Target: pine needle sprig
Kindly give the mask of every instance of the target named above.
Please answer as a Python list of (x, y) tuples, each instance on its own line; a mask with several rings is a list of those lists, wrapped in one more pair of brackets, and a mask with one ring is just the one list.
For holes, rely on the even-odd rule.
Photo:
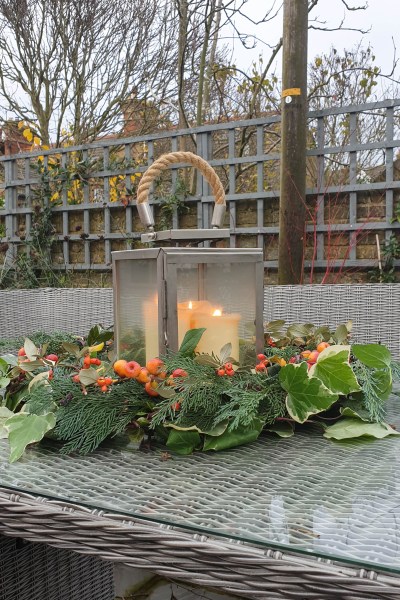
[(91, 389), (86, 396), (82, 394), (78, 394), (58, 410), (55, 434), (59, 440), (67, 442), (62, 449), (62, 453), (70, 453), (74, 451), (84, 454), (92, 452), (103, 441), (108, 437), (122, 432), (130, 422), (134, 420), (140, 412), (150, 412), (153, 408), (153, 404), (146, 396), (141, 385), (132, 379), (122, 384), (115, 384), (109, 392), (105, 394), (96, 389)]
[[(153, 428), (166, 422), (173, 422), (184, 427), (189, 421), (193, 425), (197, 425), (201, 430), (206, 423), (208, 427), (221, 405), (227, 382), (221, 380), (229, 378), (217, 377), (214, 369), (194, 363), (189, 359), (186, 361), (179, 361), (180, 366), (175, 368), (183, 368), (188, 372), (188, 376), (180, 379), (176, 389), (176, 394), (171, 398), (167, 398), (158, 403), (156, 407), (156, 412), (153, 417), (151, 427)], [(179, 402), (180, 410), (176, 412), (175, 407), (176, 402)], [(201, 426), (197, 422), (198, 416)]]
[(390, 365), (390, 366), (392, 373), (393, 379), (397, 381), (400, 381), (400, 363), (393, 361), (392, 361)]
[(362, 401), (364, 406), (368, 413), (371, 422), (382, 422), (385, 417), (385, 410), (384, 403), (379, 394), (379, 389), (375, 383), (374, 376), (376, 369), (364, 365), (361, 361), (356, 360), (350, 364), (353, 371), (362, 389), (363, 400)]
[(224, 391), (229, 400), (225, 402), (215, 417), (214, 426), (227, 418), (230, 422), (229, 429), (233, 430), (241, 426), (249, 426), (256, 416), (263, 418), (268, 425), (273, 422), (279, 417), (285, 416), (286, 412), (285, 401), (286, 393), (282, 388), (277, 377), (265, 377), (264, 375), (256, 376), (253, 374), (242, 374), (236, 378), (230, 390)]

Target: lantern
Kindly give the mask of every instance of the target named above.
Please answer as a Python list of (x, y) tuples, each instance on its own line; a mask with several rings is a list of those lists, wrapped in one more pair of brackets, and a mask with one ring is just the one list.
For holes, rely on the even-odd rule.
[[(195, 352), (219, 355), (222, 347), (231, 343), (231, 356), (239, 362), (244, 352), (261, 352), (263, 347), (263, 254), (261, 249), (211, 248), (186, 247), (164, 247), (112, 252), (116, 350), (119, 357), (144, 363), (153, 358), (179, 349), (188, 331), (194, 329), (204, 330)], [(163, 156), (150, 167), (141, 180), (138, 191), (138, 206), (140, 218), (149, 231), (142, 235), (142, 241), (163, 242), (184, 241), (192, 243), (229, 237), (229, 230), (220, 229), (225, 211), (225, 198), (222, 185), (216, 173), (205, 161), (190, 153), (177, 152)], [(198, 167), (211, 185), (216, 200), (211, 230), (174, 230), (154, 232), (154, 223), (147, 197), (151, 181), (164, 169), (176, 162), (189, 162)]]

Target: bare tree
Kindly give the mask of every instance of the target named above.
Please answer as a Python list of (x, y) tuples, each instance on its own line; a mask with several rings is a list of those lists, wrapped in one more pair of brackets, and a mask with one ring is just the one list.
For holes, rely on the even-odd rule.
[(170, 10), (168, 3), (161, 5), (155, 0), (42, 0), (0, 0), (0, 97), (7, 116), (34, 122), (44, 143), (52, 141), (59, 145), (63, 137), (63, 129), (68, 129), (75, 142), (87, 141), (116, 127), (121, 116), (121, 106), (130, 98), (132, 102), (135, 96), (142, 102), (150, 90), (162, 98), (173, 76), (172, 66), (174, 59), (174, 21), (168, 18)]

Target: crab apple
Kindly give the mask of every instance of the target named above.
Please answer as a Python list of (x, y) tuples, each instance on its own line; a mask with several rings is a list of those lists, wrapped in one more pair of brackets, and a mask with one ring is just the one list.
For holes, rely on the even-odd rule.
[(24, 347), (21, 347), (18, 351), (18, 356), (26, 356), (26, 352)]
[(138, 362), (134, 361), (130, 361), (125, 364), (124, 371), (126, 377), (129, 378), (136, 378), (139, 374), (141, 370), (141, 366)]
[(217, 375), (220, 376), (224, 376), (226, 373), (225, 369), (223, 368), (221, 368), (217, 370)]
[(303, 358), (308, 359), (310, 357), (311, 353), (311, 351), (309, 350), (304, 350), (306, 351), (302, 351), (300, 356)]
[(141, 383), (147, 383), (151, 381), (148, 369), (144, 367), (142, 367), (139, 373), (136, 378), (137, 381)]
[(153, 358), (146, 363), (146, 367), (149, 373), (153, 375), (158, 375), (159, 372), (162, 371), (164, 364), (162, 360), (158, 358)]
[(330, 345), (330, 344), (326, 342), (320, 342), (317, 346), (316, 350), (319, 352), (321, 352), (325, 349), (331, 346)]
[(89, 356), (85, 356), (83, 362), (84, 369), (85, 368), (89, 368), (91, 363), (91, 360)]
[(127, 363), (127, 361), (123, 359), (120, 359), (116, 361), (113, 366), (114, 372), (120, 376), (121, 377), (125, 377), (125, 366)]
[(173, 371), (172, 376), (174, 378), (178, 378), (187, 377), (188, 375), (187, 371), (183, 370), (185, 369), (178, 368)]
[(153, 381), (149, 381), (145, 383), (145, 389), (147, 393), (151, 396), (156, 397), (159, 395), (157, 391), (156, 390), (158, 386), (157, 382)]
[(260, 353), (258, 354), (257, 355), (257, 359), (262, 362), (265, 361), (266, 357), (265, 354)]
[(259, 363), (255, 366), (255, 370), (259, 372), (264, 372), (266, 371), (266, 367), (265, 366), (263, 363)]
[(227, 376), (231, 376), (235, 375), (235, 371), (232, 369), (226, 369), (225, 371)]
[(46, 359), (53, 362), (58, 362), (59, 359), (57, 355), (55, 354), (49, 354), (45, 356), (45, 360)]
[(315, 364), (319, 355), (319, 352), (316, 350), (315, 350), (310, 353), (310, 354), (307, 361), (310, 364)]

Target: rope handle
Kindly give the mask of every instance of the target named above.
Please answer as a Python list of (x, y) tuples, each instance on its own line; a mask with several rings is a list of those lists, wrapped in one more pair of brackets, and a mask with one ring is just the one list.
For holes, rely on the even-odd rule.
[(149, 190), (152, 182), (165, 170), (169, 168), (172, 164), (185, 162), (197, 168), (202, 174), (210, 185), (214, 196), (216, 205), (226, 205), (225, 196), (225, 192), (220, 179), (215, 170), (202, 158), (191, 152), (180, 152), (178, 151), (165, 154), (161, 156), (151, 165), (147, 169), (140, 180), (137, 191), (137, 206), (148, 202)]

